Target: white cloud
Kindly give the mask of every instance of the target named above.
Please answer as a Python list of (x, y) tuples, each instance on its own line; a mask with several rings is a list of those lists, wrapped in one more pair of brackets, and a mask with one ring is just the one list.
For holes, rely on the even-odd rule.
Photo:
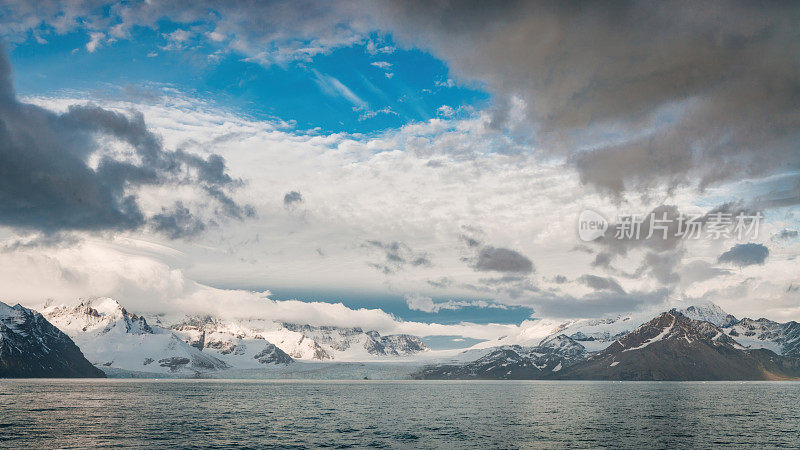
[(431, 313), (437, 313), (442, 310), (457, 310), (471, 307), (476, 308), (480, 308), (507, 309), (507, 306), (500, 304), (495, 304), (480, 300), (449, 300), (442, 302), (434, 302), (431, 297), (424, 296), (416, 294), (407, 294), (405, 298), (408, 308), (412, 310), (416, 310)]
[(332, 76), (320, 73), (316, 69), (312, 69), (313, 79), (315, 82), (326, 95), (333, 97), (343, 97), (359, 109), (367, 109), (369, 105), (349, 88), (342, 83), (336, 78)]
[[(133, 107), (143, 112), (148, 124), (161, 135), (167, 148), (203, 149), (223, 155), (232, 175), (246, 181), (233, 200), (255, 205), (259, 219), (210, 228), (194, 242), (167, 241), (144, 230), (129, 237), (174, 249), (181, 256), (157, 257), (165, 265), (156, 271), (166, 280), (177, 270), (184, 285), (249, 286), (257, 289), (311, 287), (320, 290), (418, 293), (417, 309), (428, 310), (467, 306), (456, 301), (427, 303), (424, 298), (460, 298), (480, 296), (502, 304), (521, 304), (551, 312), (559, 298), (568, 299), (575, 315), (581, 315), (580, 301), (591, 301), (592, 288), (576, 281), (586, 274), (615, 278), (626, 292), (652, 292), (663, 287), (650, 273), (635, 278), (619, 275), (635, 273), (647, 254), (636, 248), (613, 261), (614, 273), (591, 265), (597, 255), (575, 250), (579, 242), (575, 229), (578, 213), (588, 206), (612, 217), (617, 210), (648, 212), (653, 205), (636, 195), (626, 199), (623, 207), (582, 186), (574, 171), (558, 163), (537, 159), (532, 148), (520, 145), (489, 127), (490, 116), (480, 113), (449, 120), (437, 118), (371, 136), (295, 132), (287, 122), (250, 120), (171, 90), (156, 102), (137, 105), (121, 101), (99, 100), (101, 106), (124, 112)], [(794, 311), (787, 288), (799, 282), (792, 268), (800, 244), (788, 242), (777, 248), (766, 240), (788, 223), (764, 224), (761, 241), (771, 248), (765, 266), (748, 267), (723, 276), (693, 278), (687, 275), (670, 295), (713, 299), (734, 314), (785, 317)], [(479, 228), (486, 244), (519, 252), (530, 258), (538, 271), (519, 280), (473, 271), (463, 260), (472, 256), (460, 238), (465, 226)], [(362, 245), (369, 239), (401, 242), (429, 256), (430, 266), (410, 266), (386, 276), (367, 265), (375, 259)], [(137, 282), (97, 282), (104, 289), (73, 289), (59, 283), (34, 283), (32, 275), (24, 285), (37, 298), (62, 294), (76, 297), (92, 293), (136, 299)], [(688, 242), (677, 269), (700, 258), (714, 266), (717, 256), (731, 247), (731, 242)], [(652, 196), (685, 209), (696, 209), (697, 195), (690, 190), (678, 189)], [(82, 273), (65, 257), (54, 267), (52, 257), (32, 251), (24, 258), (35, 258), (44, 272)], [(191, 195), (155, 189), (141, 193), (142, 208), (148, 213), (162, 203), (163, 195)], [(296, 190), (304, 197), (304, 214), (290, 214), (283, 205), (284, 193)], [(30, 102), (58, 110), (87, 99), (26, 98)], [(167, 282), (164, 297), (146, 295), (170, 305), (173, 286)], [(0, 286), (0, 294), (20, 294), (10, 281)], [(102, 263), (127, 270), (124, 257)], [(217, 295), (218, 291), (201, 290), (186, 299)], [(559, 284), (552, 281), (559, 274), (568, 281)], [(716, 188), (714, 198), (724, 198), (725, 192)], [(750, 277), (758, 281), (737, 288)], [(230, 296), (232, 303), (243, 293)], [(596, 307), (586, 314), (598, 315)]]
[(442, 105), (437, 109), (437, 113), (443, 117), (448, 118), (452, 118), (455, 114), (455, 109), (447, 105)]
[(89, 35), (90, 39), (85, 46), (88, 52), (92, 53), (96, 51), (100, 47), (102, 46), (104, 42), (111, 42), (106, 40), (106, 35), (101, 32), (91, 32)]

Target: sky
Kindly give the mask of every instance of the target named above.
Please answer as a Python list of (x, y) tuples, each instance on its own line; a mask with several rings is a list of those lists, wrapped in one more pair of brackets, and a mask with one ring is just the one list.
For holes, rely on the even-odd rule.
[[(697, 2), (340, 2), (0, 1), (0, 300), (29, 306), (109, 295), (134, 312), (251, 317), (419, 334), (445, 347), (491, 339), (538, 319), (595, 318), (711, 301), (734, 315), (800, 321), (800, 149), (800, 6), (791, 3)], [(742, 217), (759, 223), (747, 233), (712, 233), (713, 224)], [(588, 209), (605, 225), (606, 232), (588, 239), (578, 231)], [(698, 238), (678, 237), (675, 222), (693, 215), (704, 229)], [(645, 230), (641, 236), (615, 236), (631, 216)], [(655, 218), (673, 223), (663, 233)]]

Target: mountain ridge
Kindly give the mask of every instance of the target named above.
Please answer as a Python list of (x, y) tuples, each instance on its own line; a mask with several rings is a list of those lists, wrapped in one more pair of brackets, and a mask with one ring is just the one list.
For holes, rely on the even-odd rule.
[(0, 301), (0, 378), (11, 377), (11, 378), (26, 377), (102, 378), (106, 375), (94, 366), (86, 359), (78, 346), (64, 333), (50, 323), (38, 312), (25, 308), (18, 304), (12, 307)]

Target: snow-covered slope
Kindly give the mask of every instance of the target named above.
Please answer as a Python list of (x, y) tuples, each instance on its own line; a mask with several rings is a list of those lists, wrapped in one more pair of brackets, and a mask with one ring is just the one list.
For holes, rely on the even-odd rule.
[(800, 359), (782, 357), (768, 350), (745, 348), (725, 333), (723, 329), (707, 321), (694, 320), (675, 310), (671, 310), (660, 315), (620, 339), (604, 350), (589, 357), (587, 361), (572, 366), (565, 370), (561, 377), (573, 379), (624, 380), (752, 380), (796, 378), (800, 373)]
[(794, 321), (780, 323), (762, 318), (756, 320), (745, 318), (726, 329), (726, 333), (742, 345), (752, 348), (765, 348), (786, 356), (795, 356), (800, 357), (800, 324)]
[(685, 316), (695, 320), (708, 322), (723, 328), (728, 327), (736, 323), (737, 319), (733, 315), (729, 314), (717, 305), (711, 302), (705, 302), (681, 308), (676, 308), (676, 310)]
[(144, 318), (128, 312), (118, 302), (108, 298), (97, 298), (80, 301), (77, 305), (47, 306), (42, 313), (51, 323), (70, 336), (92, 363), (100, 367), (110, 367), (134, 371), (155, 372), (184, 372), (191, 373), (224, 369), (228, 365), (211, 355), (205, 354), (187, 344), (169, 330), (155, 326), (150, 326)]
[[(549, 337), (563, 334), (580, 343), (591, 353), (603, 350), (620, 338), (665, 311), (661, 310), (648, 310), (606, 318), (569, 320), (534, 319), (526, 321), (521, 324), (519, 333), (477, 344), (472, 350), (493, 348), (508, 345), (536, 346)], [(740, 321), (714, 303), (704, 302), (672, 309), (691, 319), (710, 323), (721, 328), (743, 346), (751, 348), (767, 348), (779, 354), (800, 356), (800, 325), (796, 322), (779, 323), (764, 319), (744, 319)]]
[(496, 340), (485, 341), (477, 345), (472, 349), (483, 349), (507, 345), (538, 346), (546, 339), (563, 334), (575, 341), (579, 342), (588, 352), (597, 352), (611, 345), (614, 341), (628, 333), (658, 314), (658, 311), (647, 311), (596, 319), (561, 320), (543, 319), (526, 320), (521, 324), (519, 333), (502, 337)]
[(529, 347), (514, 345), (497, 347), (473, 361), (462, 364), (438, 364), (429, 365), (412, 375), (413, 378), (424, 379), (532, 379), (548, 377), (586, 358), (585, 348), (565, 335), (561, 334), (547, 339), (537, 346)]
[(72, 340), (65, 334), (46, 320), (41, 314), (18, 305), (11, 307), (0, 301), (0, 378), (7, 377), (103, 377), (104, 373), (90, 364)]
[(147, 319), (128, 311), (115, 300), (108, 298), (91, 298), (72, 305), (46, 306), (42, 312), (53, 324), (72, 338), (91, 362), (99, 367), (138, 372), (177, 373), (186, 375), (230, 369), (258, 369), (291, 364), (295, 359), (325, 361), (368, 361), (395, 360), (427, 350), (418, 337), (403, 335), (382, 336), (378, 333), (357, 328), (317, 327), (289, 324), (259, 319), (223, 320), (207, 317), (187, 317), (172, 325), (162, 323), (163, 317), (149, 323)]
[(374, 331), (364, 331), (360, 328), (318, 327), (307, 325), (290, 324), (256, 319), (223, 320), (207, 317), (189, 317), (171, 328), (192, 346), (210, 352), (238, 367), (231, 358), (248, 353), (249, 348), (263, 346), (263, 341), (268, 341), (293, 358), (301, 360), (372, 361), (413, 355), (426, 350), (421, 340), (415, 336), (403, 335), (382, 336)]

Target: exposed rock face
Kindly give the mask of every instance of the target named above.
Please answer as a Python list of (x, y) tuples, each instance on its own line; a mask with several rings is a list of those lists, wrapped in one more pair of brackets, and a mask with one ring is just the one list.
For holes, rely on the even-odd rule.
[(750, 347), (764, 347), (769, 348), (785, 356), (791, 356), (800, 357), (800, 323), (793, 321), (782, 323), (775, 322), (764, 318), (753, 320), (746, 317), (727, 330), (728, 335), (734, 337), (740, 344)]
[(591, 356), (588, 360), (568, 368), (560, 374), (558, 378), (612, 380), (756, 380), (800, 377), (800, 360), (793, 358), (784, 358), (767, 349), (746, 349), (725, 333), (723, 329), (711, 323), (691, 319), (674, 310), (662, 314), (623, 337), (604, 350)]
[(63, 377), (100, 378), (105, 377), (104, 372), (91, 364), (83, 355), (80, 350), (69, 337), (47, 321), (41, 314), (18, 305), (11, 307), (0, 301), (0, 377)]
[[(487, 354), (469, 363), (430, 366), (415, 374), (416, 378), (558, 379), (633, 380), (759, 380), (800, 378), (800, 358), (792, 356), (798, 349), (798, 325), (794, 322), (782, 324), (763, 319), (738, 321), (718, 308), (686, 308), (688, 313), (714, 322), (693, 319), (674, 309), (663, 313), (616, 340), (601, 351), (588, 355), (584, 346), (564, 334), (553, 335), (544, 339), (536, 347), (509, 346), (495, 347)], [(770, 345), (783, 352), (783, 356), (771, 350)]]
[(182, 368), (189, 364), (191, 361), (190, 359), (182, 357), (171, 357), (159, 360), (159, 365), (162, 367), (167, 367), (173, 372), (177, 371)]
[(276, 346), (267, 342), (265, 348), (253, 356), (260, 364), (289, 364), (295, 361), (291, 357)]
[(546, 378), (586, 358), (585, 347), (563, 334), (547, 339), (535, 347), (507, 346), (496, 348), (488, 354), (472, 362), (461, 365), (451, 365), (429, 366), (412, 376), (419, 379), (533, 379)]

